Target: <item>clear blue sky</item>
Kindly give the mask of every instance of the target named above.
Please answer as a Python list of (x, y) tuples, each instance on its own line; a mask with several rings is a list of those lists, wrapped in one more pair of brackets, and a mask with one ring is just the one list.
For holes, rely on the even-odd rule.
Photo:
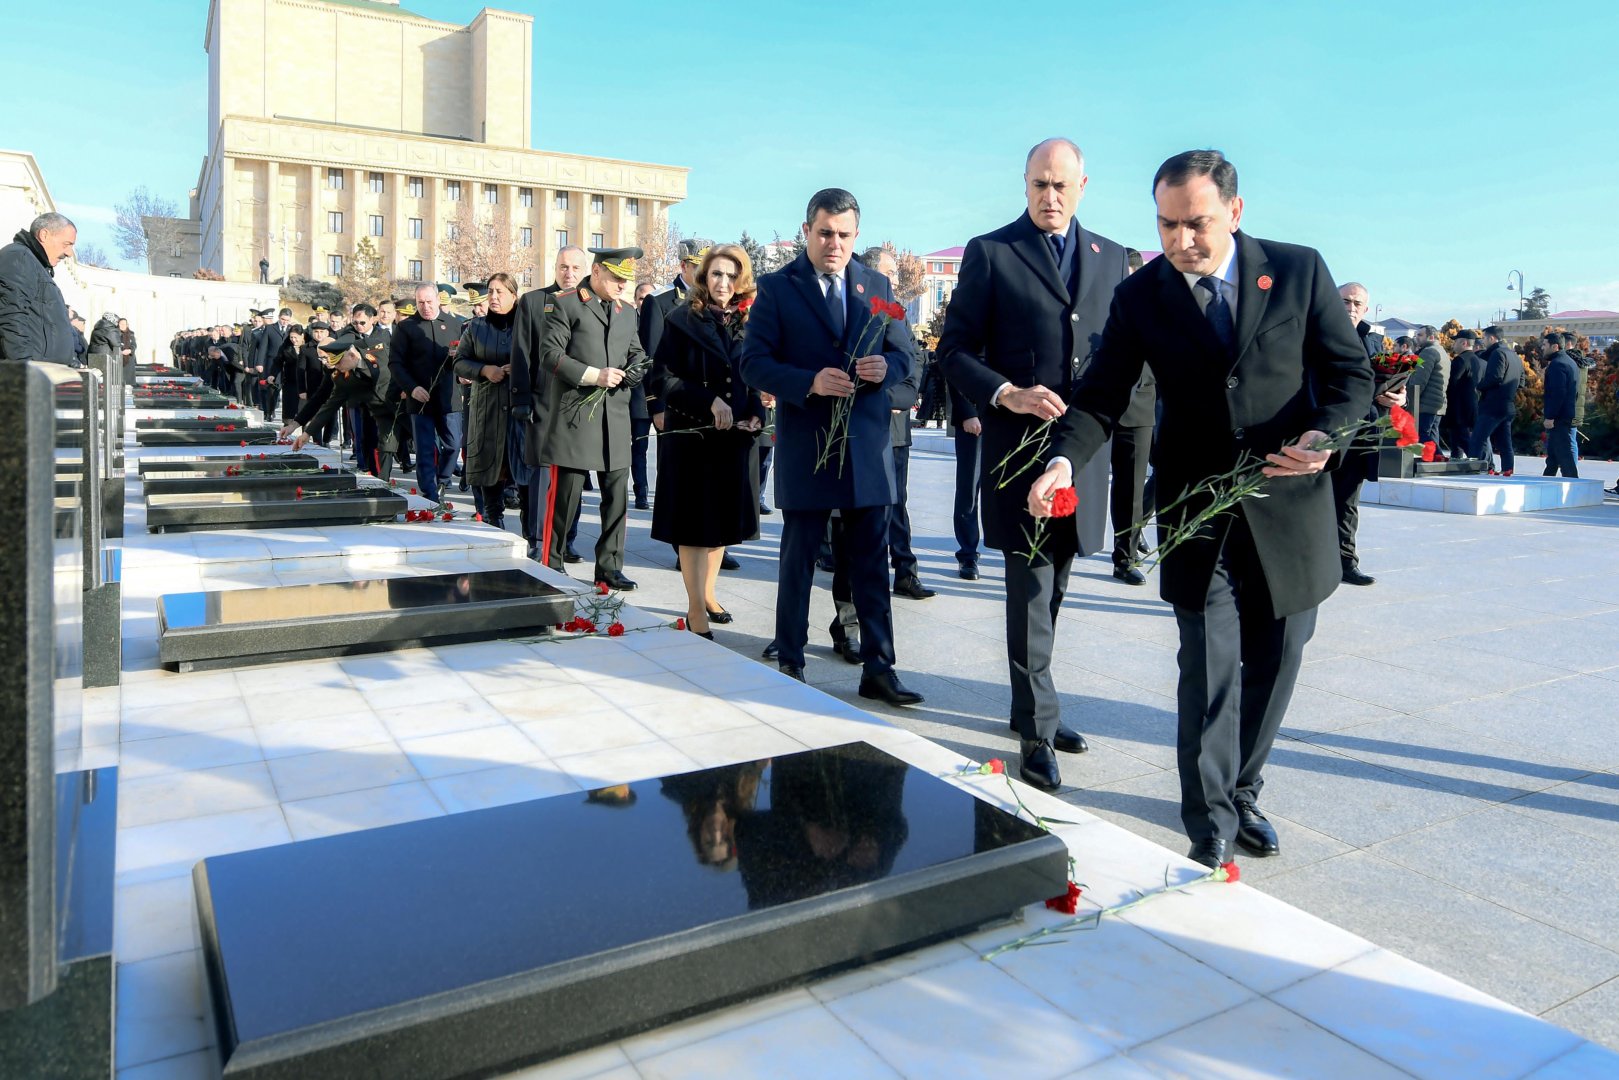
[[(718, 239), (792, 232), (813, 189), (836, 184), (853, 190), (864, 206), (864, 238), (924, 252), (962, 243), (1020, 213), (1022, 155), (1040, 137), (1066, 133), (1085, 148), (1091, 180), (1079, 216), (1087, 226), (1140, 249), (1157, 248), (1148, 183), (1160, 160), (1187, 147), (1218, 146), (1238, 165), (1251, 234), (1319, 247), (1338, 280), (1362, 279), (1385, 316), (1476, 322), (1517, 301), (1504, 287), (1511, 268), (1551, 293), (1554, 308), (1619, 308), (1619, 4), (1612, 0), (1530, 3), (1376, 0), (1356, 5), (1278, 2), (1074, 4), (887, 3), (829, 20), (826, 5), (806, 2), (590, 4), (517, 0), (501, 6), (535, 15), (535, 147), (690, 166), (690, 199), (672, 212), (682, 231)], [(73, 0), (11, 13), (14, 47), (7, 52), (14, 107), (0, 124), (0, 146), (34, 151), (55, 197), (110, 253), (110, 206), (141, 182), (184, 203), (206, 147), (205, 0)], [(465, 23), (480, 9), (475, 0), (408, 0), (405, 6), (431, 18)]]

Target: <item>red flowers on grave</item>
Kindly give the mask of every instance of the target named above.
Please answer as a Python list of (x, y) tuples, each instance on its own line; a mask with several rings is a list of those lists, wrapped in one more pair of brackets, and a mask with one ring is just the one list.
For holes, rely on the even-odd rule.
[(976, 766), (966, 766), (962, 767), (962, 773), (966, 775), (1005, 775), (1005, 764), (1003, 760), (994, 757), (986, 762)]
[(1426, 441), (1422, 443), (1421, 460), (1425, 462), (1432, 462), (1436, 459), (1437, 449), (1436, 444), (1432, 441)]
[(572, 619), (564, 625), (563, 629), (569, 632), (574, 632), (594, 634), (597, 630), (596, 624), (590, 619), (580, 616)]
[(609, 588), (604, 581), (598, 581), (595, 586), (597, 594), (605, 596), (609, 593)]
[[(453, 513), (447, 511), (442, 514), (441, 519), (444, 521), (449, 521), (453, 520)], [(431, 514), (429, 516), (431, 519)]]
[(475, 512), (473, 515), (473, 521), (481, 523), (484, 519), (482, 514)]
[(300, 500), (304, 498), (305, 490), (300, 486), (295, 487), (295, 497)]
[(1220, 865), (1213, 873), (1214, 879), (1230, 883), (1237, 883), (1240, 879), (1240, 868), (1236, 862), (1227, 862)]
[(1003, 775), (1005, 771), (1005, 762), (1001, 759), (996, 758), (990, 760), (986, 763), (990, 774), (999, 775)]
[(678, 631), (684, 631), (686, 628), (686, 621), (682, 618), (677, 618), (675, 621), (674, 628)]
[(1069, 880), (1066, 892), (1060, 896), (1045, 900), (1045, 907), (1063, 914), (1072, 915), (1077, 914), (1078, 902), (1081, 895), (1081, 886)]
[(328, 473), (332, 471), (331, 466), (323, 464), (320, 467), (320, 471), (324, 473)]
[(1418, 443), (1418, 438), (1415, 419), (1412, 413), (1400, 406), (1391, 406), (1389, 418), (1396, 435), (1396, 446), (1401, 448)]
[(1078, 504), (1077, 490), (1073, 487), (1056, 490), (1053, 494), (1051, 512), (1054, 517), (1068, 517), (1074, 515), (1077, 510)]
[(608, 628), (608, 636), (613, 637), (620, 637), (624, 635), (625, 631), (624, 625), (620, 622), (614, 622)]

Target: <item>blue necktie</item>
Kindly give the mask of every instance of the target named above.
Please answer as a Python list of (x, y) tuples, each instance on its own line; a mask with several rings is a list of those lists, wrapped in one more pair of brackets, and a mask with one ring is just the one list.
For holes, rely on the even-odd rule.
[(1234, 325), (1231, 309), (1224, 296), (1220, 280), (1209, 275), (1199, 279), (1198, 285), (1211, 293), (1211, 297), (1204, 311), (1215, 336), (1228, 351), (1232, 346), (1234, 338)]
[(1060, 269), (1065, 243), (1065, 236), (1057, 234), (1047, 234), (1048, 241), (1057, 263)]
[(826, 282), (826, 288), (825, 297), (830, 318), (837, 338), (841, 341), (845, 328), (845, 306), (841, 293), (841, 283), (837, 275), (824, 275)]

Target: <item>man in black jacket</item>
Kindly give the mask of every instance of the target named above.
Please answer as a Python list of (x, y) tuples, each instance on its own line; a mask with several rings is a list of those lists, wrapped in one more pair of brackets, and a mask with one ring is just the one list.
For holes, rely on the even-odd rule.
[[(266, 324), (260, 329), (254, 345), (255, 386), (257, 401), (267, 421), (275, 416), (277, 398), (281, 396), (278, 384), (283, 377), (279, 369), (279, 356), (292, 324), (292, 312), (290, 308), (282, 307), (275, 322)], [(261, 379), (265, 385), (257, 385)]]
[(416, 313), (397, 324), (390, 337), (389, 368), (394, 393), (404, 400), (404, 411), (410, 416), (416, 459), (417, 485), (423, 497), (438, 504), (440, 463), (444, 463), (446, 479), (453, 459), (445, 448), (452, 444), (447, 418), (452, 409), (455, 384), (450, 358), (460, 334), (461, 320), (441, 310), (440, 288), (432, 283), (418, 286), (415, 297)]
[(1472, 345), (1478, 338), (1476, 331), (1465, 329), (1458, 332), (1455, 339), (1457, 352), (1451, 361), (1447, 397), (1447, 409), (1441, 429), (1441, 435), (1452, 457), (1469, 457), (1478, 404), (1477, 388), (1480, 360)]
[(1491, 449), (1501, 457), (1501, 475), (1513, 475), (1515, 462), (1511, 428), (1516, 409), (1517, 394), (1523, 371), (1522, 361), (1510, 346), (1504, 342), (1501, 328), (1493, 324), (1483, 330), (1486, 347), (1482, 357), (1483, 373), (1479, 381), (1478, 422), (1474, 429), (1470, 457), (1483, 459), (1493, 476), (1495, 472)]
[(401, 406), (390, 376), (391, 336), (374, 323), (376, 309), (367, 302), (353, 307), (350, 324), (343, 332), (317, 346), (320, 351), (336, 357), (330, 375), (303, 404), (296, 418), (287, 421), (282, 430), (283, 436), (296, 433), (294, 449), (301, 449), (311, 438), (311, 432), (324, 434), (342, 409), (353, 408), (360, 414), (360, 425), (355, 433), (356, 459), (361, 468), (384, 479), (390, 479), (397, 447), (393, 420)]
[(1074, 215), (1087, 180), (1081, 150), (1068, 139), (1051, 139), (1034, 146), (1025, 161), (1026, 209), (1011, 224), (969, 241), (945, 319), (938, 359), (947, 381), (977, 407), (982, 427), (981, 493), (985, 542), (1005, 555), (1007, 642), (1011, 690), (1010, 726), (1020, 735), (1023, 779), (1048, 791), (1061, 786), (1060, 772), (1053, 750), (1075, 753), (1088, 749), (1084, 737), (1060, 721), (1060, 705), (1051, 670), (1058, 613), (1074, 557), (1102, 550), (1107, 507), (1107, 456), (1099, 456), (1079, 478), (1078, 513), (1041, 530), (1037, 552), (1035, 522), (1024, 509), (1027, 480), (1038, 474), (1052, 421), (1063, 413), (1066, 398), (1095, 352), (1115, 286), (1128, 275), (1124, 247), (1079, 225)]
[(1027, 492), (1029, 513), (1048, 519), (1056, 492), (1070, 485), (1075, 467), (1098, 455), (1148, 365), (1154, 369), (1163, 410), (1156, 462), (1160, 538), (1211, 504), (1206, 495), (1173, 502), (1254, 454), (1264, 457), (1265, 497), (1246, 499), (1167, 555), (1160, 568), (1161, 593), (1174, 607), (1179, 628), (1178, 751), (1183, 824), (1193, 844), (1188, 857), (1212, 868), (1229, 860), (1232, 841), (1258, 856), (1280, 852), (1275, 832), (1258, 808), (1263, 767), (1288, 705), (1319, 605), (1340, 582), (1332, 488), (1324, 471), (1333, 455), (1314, 444), (1367, 414), (1373, 375), (1321, 256), (1312, 249), (1252, 238), (1238, 231), (1243, 207), (1234, 167), (1217, 151), (1189, 151), (1166, 160), (1154, 178), (1153, 190), (1164, 256), (1118, 287), (1095, 360), (1082, 378), (1055, 435), (1047, 469)]
[(1553, 330), (1543, 337), (1543, 378), (1544, 394), (1542, 422), (1546, 440), (1546, 460), (1543, 476), (1555, 476), (1560, 472), (1565, 477), (1578, 477), (1575, 418), (1578, 380), (1584, 377), (1584, 372), (1564, 346), (1564, 335)]
[(76, 242), (76, 226), (62, 214), (48, 213), (35, 218), (28, 229), (17, 232), (12, 243), (0, 249), (0, 359), (52, 362), (71, 366), (76, 363), (74, 343), (62, 294), (54, 280), (54, 268), (65, 258), (73, 255)]

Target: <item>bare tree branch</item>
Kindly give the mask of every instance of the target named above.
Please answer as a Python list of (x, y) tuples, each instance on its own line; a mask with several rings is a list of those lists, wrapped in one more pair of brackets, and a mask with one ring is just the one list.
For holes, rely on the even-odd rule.
[(164, 236), (160, 241), (149, 236), (145, 218), (174, 219), (179, 215), (176, 202), (153, 194), (143, 184), (133, 191), (126, 201), (115, 205), (114, 239), (121, 257), (132, 261), (147, 261), (151, 250), (165, 251), (172, 244), (173, 236)]

